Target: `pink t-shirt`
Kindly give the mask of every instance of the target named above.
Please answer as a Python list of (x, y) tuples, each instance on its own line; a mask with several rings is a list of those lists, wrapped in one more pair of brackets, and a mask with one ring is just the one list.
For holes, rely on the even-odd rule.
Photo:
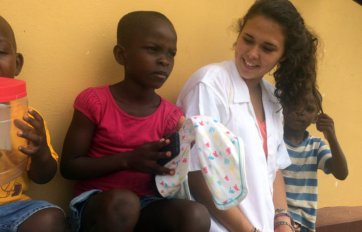
[[(96, 126), (92, 143), (87, 156), (96, 158), (113, 154), (132, 150), (146, 142), (155, 141), (159, 140), (165, 135), (175, 131), (179, 120), (183, 114), (180, 108), (161, 97), (161, 102), (157, 110), (151, 115), (144, 117), (138, 117), (130, 115), (123, 111), (117, 104), (112, 95), (108, 86), (89, 88), (80, 93), (76, 99), (74, 104), (74, 108), (81, 112), (91, 120)], [(115, 188), (121, 188), (128, 189), (134, 192), (139, 196), (154, 195), (156, 192), (153, 175), (147, 173), (131, 171), (119, 171), (102, 177), (79, 181), (75, 186), (75, 194), (77, 195), (88, 190), (95, 189), (107, 190)]]

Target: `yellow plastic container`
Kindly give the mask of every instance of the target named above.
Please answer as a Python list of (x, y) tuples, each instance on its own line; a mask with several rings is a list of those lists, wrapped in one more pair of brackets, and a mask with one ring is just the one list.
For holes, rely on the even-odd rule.
[(28, 156), (19, 151), (18, 147), (26, 145), (26, 140), (17, 136), (19, 129), (14, 126), (14, 119), (22, 119), (28, 108), (26, 88), (26, 83), (23, 81), (10, 78), (6, 78), (0, 77), (0, 186), (7, 183), (20, 175), (26, 170), (28, 161)]

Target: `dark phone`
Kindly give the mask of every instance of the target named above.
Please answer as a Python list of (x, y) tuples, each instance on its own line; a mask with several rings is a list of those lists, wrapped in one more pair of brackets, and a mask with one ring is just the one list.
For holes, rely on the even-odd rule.
[(180, 152), (180, 141), (178, 132), (172, 134), (168, 137), (167, 137), (170, 141), (170, 143), (161, 148), (162, 149), (158, 150), (162, 152), (171, 151), (171, 157), (159, 159), (157, 162), (158, 164), (163, 166), (164, 165), (179, 154)]

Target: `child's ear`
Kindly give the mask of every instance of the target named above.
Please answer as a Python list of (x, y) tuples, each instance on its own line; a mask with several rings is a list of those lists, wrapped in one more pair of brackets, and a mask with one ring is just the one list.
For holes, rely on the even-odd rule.
[(116, 60), (119, 64), (124, 65), (125, 63), (125, 50), (123, 46), (117, 44), (114, 48), (113, 50), (114, 56)]
[(21, 53), (17, 53), (16, 56), (16, 65), (15, 76), (19, 75), (22, 69), (24, 61), (23, 55)]

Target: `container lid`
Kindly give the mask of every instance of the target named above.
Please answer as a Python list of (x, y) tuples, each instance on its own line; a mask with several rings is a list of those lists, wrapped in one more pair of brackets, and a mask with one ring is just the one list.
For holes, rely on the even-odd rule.
[(14, 79), (12, 78), (0, 77), (0, 102), (7, 102), (21, 98), (26, 96), (27, 94), (26, 89), (26, 85), (25, 81), (21, 80)]

